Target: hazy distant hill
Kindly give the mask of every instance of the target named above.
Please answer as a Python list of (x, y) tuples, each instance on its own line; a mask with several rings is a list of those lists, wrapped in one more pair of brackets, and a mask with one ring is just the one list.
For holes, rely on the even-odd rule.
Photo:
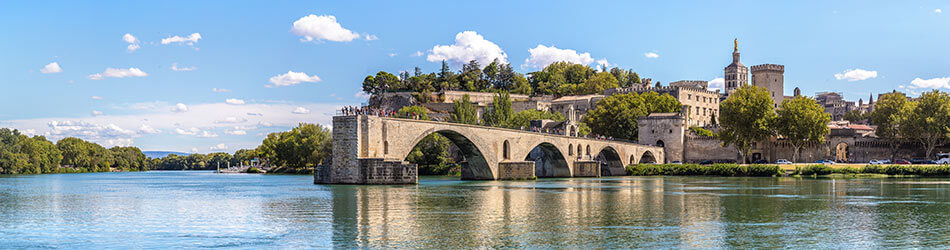
[(160, 158), (173, 154), (182, 156), (186, 156), (190, 154), (186, 153), (179, 152), (165, 151), (143, 151), (143, 152), (147, 157), (154, 158)]

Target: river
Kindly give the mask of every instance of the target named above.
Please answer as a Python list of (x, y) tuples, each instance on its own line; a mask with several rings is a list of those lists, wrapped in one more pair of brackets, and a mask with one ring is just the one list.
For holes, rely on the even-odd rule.
[(145, 172), (0, 176), (0, 248), (199, 248), (212, 247), (267, 248), (463, 248), (472, 247), (591, 248), (645, 247), (654, 248), (748, 248), (753, 247), (826, 248), (937, 247), (950, 245), (950, 181), (941, 179), (824, 179), (690, 177), (640, 177), (545, 179), (537, 181), (460, 181), (454, 178), (422, 178), (419, 185), (399, 186), (313, 186), (311, 176), (217, 174), (210, 172)]

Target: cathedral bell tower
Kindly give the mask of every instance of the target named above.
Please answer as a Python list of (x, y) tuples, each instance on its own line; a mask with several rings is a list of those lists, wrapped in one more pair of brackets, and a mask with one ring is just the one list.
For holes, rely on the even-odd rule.
[(732, 54), (732, 63), (725, 67), (724, 72), (725, 90), (725, 94), (728, 95), (734, 92), (738, 88), (742, 86), (748, 85), (748, 68), (743, 65), (740, 61), (740, 54), (738, 51), (738, 42), (736, 38), (734, 41), (734, 51)]

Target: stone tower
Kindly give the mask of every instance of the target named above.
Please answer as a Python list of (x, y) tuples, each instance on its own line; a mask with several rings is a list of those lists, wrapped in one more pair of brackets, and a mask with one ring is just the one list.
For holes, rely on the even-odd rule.
[(738, 45), (737, 40), (735, 42), (734, 51), (732, 55), (732, 63), (727, 66), (724, 70), (725, 88), (725, 95), (728, 95), (734, 92), (738, 87), (744, 86), (748, 84), (748, 68), (741, 64), (740, 59), (740, 54), (737, 49)]
[(752, 82), (753, 86), (761, 87), (767, 89), (770, 93), (776, 108), (780, 105), (784, 98), (784, 65), (768, 64), (758, 65), (752, 66)]

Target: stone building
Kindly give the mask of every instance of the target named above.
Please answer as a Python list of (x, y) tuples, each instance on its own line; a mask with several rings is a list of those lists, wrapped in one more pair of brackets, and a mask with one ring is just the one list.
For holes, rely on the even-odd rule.
[(719, 111), (719, 105), (721, 97), (718, 91), (711, 91), (704, 88), (667, 86), (656, 88), (657, 87), (643, 88), (637, 87), (623, 88), (619, 88), (604, 90), (607, 96), (620, 93), (629, 93), (633, 92), (641, 94), (647, 92), (656, 92), (660, 94), (669, 94), (678, 100), (683, 106), (683, 108), (687, 115), (687, 126), (704, 126), (718, 123)]
[(770, 92), (770, 95), (773, 100), (775, 108), (779, 107), (781, 103), (785, 98), (784, 93), (784, 66), (775, 64), (762, 64), (758, 65), (752, 66), (752, 85), (759, 87), (764, 88)]
[[(604, 98), (604, 95), (592, 94), (593, 95), (573, 96), (565, 96), (554, 100), (550, 102), (550, 112), (561, 113), (568, 121), (581, 121), (588, 112), (596, 108), (597, 102)], [(548, 110), (546, 109), (538, 109), (541, 110)]]
[(678, 161), (683, 162), (683, 157), (687, 149), (684, 145), (684, 136), (687, 132), (687, 118), (680, 113), (654, 113), (644, 117), (638, 118), (638, 144), (655, 146), (664, 148), (667, 162)]
[(732, 61), (729, 65), (724, 68), (725, 92), (726, 97), (740, 87), (748, 84), (748, 68), (743, 65), (740, 61), (740, 54), (738, 51), (738, 44), (736, 40), (734, 50), (732, 54)]
[(844, 100), (840, 93), (832, 92), (821, 92), (816, 95), (816, 100), (824, 109), (826, 113), (830, 114), (833, 121), (838, 121), (843, 120), (845, 114), (849, 111), (856, 109), (855, 103), (851, 101)]
[(703, 89), (707, 89), (708, 87), (708, 83), (707, 81), (697, 80), (681, 80), (679, 81), (672, 82), (668, 85), (670, 86), (679, 87), (689, 87)]

